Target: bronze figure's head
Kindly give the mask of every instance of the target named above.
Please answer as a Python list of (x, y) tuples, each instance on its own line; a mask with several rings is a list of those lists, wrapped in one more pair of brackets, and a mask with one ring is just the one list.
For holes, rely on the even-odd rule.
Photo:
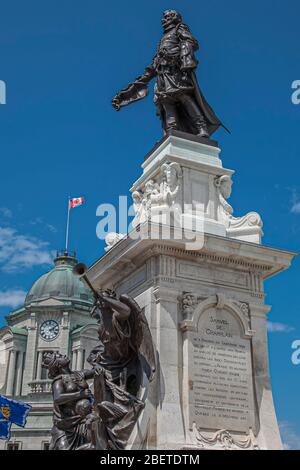
[(164, 30), (168, 30), (169, 28), (182, 22), (182, 19), (181, 14), (174, 10), (165, 10), (163, 14), (162, 23)]
[(46, 352), (43, 357), (43, 361), (42, 366), (47, 369), (48, 369), (48, 375), (51, 380), (61, 374), (62, 370), (63, 370), (69, 367), (70, 360), (69, 359), (66, 355), (62, 355), (58, 353), (54, 352)]

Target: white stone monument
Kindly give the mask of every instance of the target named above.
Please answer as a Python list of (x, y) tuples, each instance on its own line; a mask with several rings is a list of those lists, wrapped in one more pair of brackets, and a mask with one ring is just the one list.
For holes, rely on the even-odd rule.
[(144, 310), (150, 325), (157, 353), (157, 374), (148, 391), (147, 403), (127, 448), (170, 449), (282, 449), (273, 401), (269, 372), (266, 321), (270, 306), (265, 304), (264, 281), (270, 277), (289, 267), (296, 253), (262, 246), (262, 219), (254, 212), (236, 218), (228, 201), (231, 191), (233, 171), (223, 168), (218, 144), (174, 131), (167, 136), (148, 154), (143, 165), (143, 173), (133, 186), (132, 191), (136, 214), (132, 230), (127, 236), (115, 237), (108, 252), (89, 269), (88, 277), (99, 288), (113, 288), (120, 294), (125, 292), (133, 296)]

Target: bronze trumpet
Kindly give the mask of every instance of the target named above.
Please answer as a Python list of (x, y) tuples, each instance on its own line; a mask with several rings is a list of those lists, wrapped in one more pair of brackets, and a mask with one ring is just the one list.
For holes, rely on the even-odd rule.
[(91, 290), (93, 292), (95, 299), (95, 300), (99, 300), (101, 297), (97, 291), (93, 286), (89, 280), (86, 274), (87, 270), (88, 270), (87, 266), (83, 263), (77, 263), (73, 268), (73, 270), (72, 270), (74, 274), (82, 279)]

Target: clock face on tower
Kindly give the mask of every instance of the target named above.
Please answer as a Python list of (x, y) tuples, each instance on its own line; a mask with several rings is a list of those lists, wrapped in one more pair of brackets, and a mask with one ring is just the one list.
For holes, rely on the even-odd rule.
[(45, 320), (40, 327), (40, 334), (42, 338), (46, 341), (51, 341), (55, 339), (58, 336), (59, 332), (59, 324), (54, 320)]

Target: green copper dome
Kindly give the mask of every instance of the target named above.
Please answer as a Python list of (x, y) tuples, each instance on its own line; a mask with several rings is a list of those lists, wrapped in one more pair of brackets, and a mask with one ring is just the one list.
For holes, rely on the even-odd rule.
[(95, 301), (91, 290), (72, 272), (73, 268), (77, 263), (77, 259), (65, 253), (62, 255), (58, 255), (54, 261), (55, 267), (50, 271), (42, 276), (33, 284), (26, 297), (25, 302), (25, 306), (35, 302), (39, 302), (49, 298), (53, 298), (68, 302), (81, 302), (91, 304)]

